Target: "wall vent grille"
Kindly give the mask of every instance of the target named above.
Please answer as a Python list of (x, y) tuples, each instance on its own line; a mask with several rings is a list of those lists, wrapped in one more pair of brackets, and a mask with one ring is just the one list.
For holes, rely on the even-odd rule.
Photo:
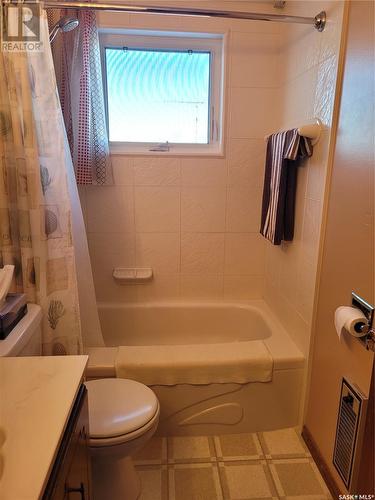
[(352, 478), (356, 447), (359, 433), (358, 431), (361, 417), (363, 398), (344, 378), (342, 381), (340, 399), (334, 450), (333, 462), (345, 485), (349, 488)]

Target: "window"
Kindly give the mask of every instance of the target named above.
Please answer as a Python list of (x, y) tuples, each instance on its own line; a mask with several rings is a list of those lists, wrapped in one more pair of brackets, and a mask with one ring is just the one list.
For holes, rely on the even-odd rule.
[(222, 58), (222, 37), (216, 36), (201, 37), (171, 34), (162, 36), (104, 32), (100, 34), (108, 131), (111, 150), (119, 152), (142, 153), (159, 151), (175, 153), (220, 154), (221, 140)]

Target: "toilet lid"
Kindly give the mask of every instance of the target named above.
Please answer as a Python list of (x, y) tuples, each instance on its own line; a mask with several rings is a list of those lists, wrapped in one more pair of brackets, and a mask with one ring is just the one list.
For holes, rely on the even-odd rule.
[(143, 384), (132, 380), (109, 378), (89, 381), (85, 383), (88, 391), (89, 420), (90, 434), (90, 438), (105, 438), (124, 435), (134, 431), (146, 425), (155, 415), (158, 409), (158, 401), (153, 391)]

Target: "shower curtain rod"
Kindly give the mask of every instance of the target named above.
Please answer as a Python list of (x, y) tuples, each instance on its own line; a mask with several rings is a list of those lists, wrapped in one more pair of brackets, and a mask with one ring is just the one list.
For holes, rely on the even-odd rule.
[(110, 3), (86, 2), (64, 1), (46, 1), (44, 4), (46, 8), (85, 9), (90, 9), (119, 12), (147, 13), (158, 14), (167, 14), (189, 16), (195, 16), (238, 19), (292, 23), (307, 24), (312, 26), (320, 32), (324, 30), (326, 22), (326, 13), (322, 11), (314, 17), (309, 17), (293, 16), (277, 14), (266, 14), (247, 12), (235, 11), (213, 10), (196, 8), (151, 6), (141, 5), (126, 5)]

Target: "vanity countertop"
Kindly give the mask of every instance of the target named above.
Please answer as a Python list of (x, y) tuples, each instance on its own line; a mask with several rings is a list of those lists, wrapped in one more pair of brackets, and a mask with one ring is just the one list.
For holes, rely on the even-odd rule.
[(0, 499), (5, 500), (35, 500), (41, 497), (46, 484), (73, 404), (83, 377), (88, 358), (87, 356), (55, 356), (51, 357), (0, 357)]

